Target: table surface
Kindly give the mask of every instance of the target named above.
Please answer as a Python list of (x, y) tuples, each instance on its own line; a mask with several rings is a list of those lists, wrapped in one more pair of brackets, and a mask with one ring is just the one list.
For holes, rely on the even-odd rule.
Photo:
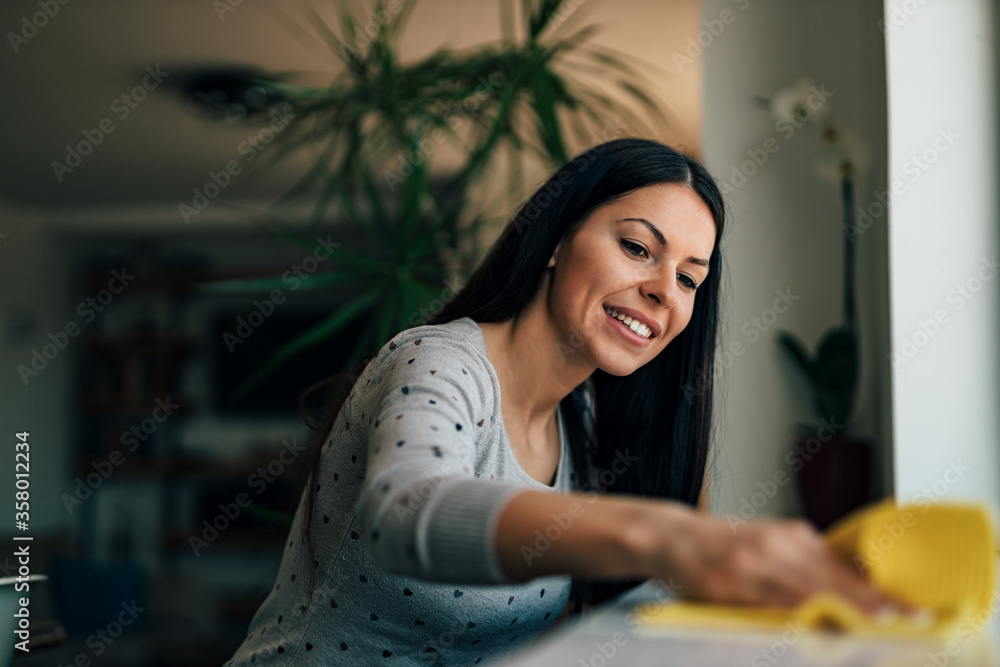
[(568, 622), (565, 627), (547, 636), (522, 658), (503, 664), (521, 667), (583, 667), (669, 665), (730, 667), (734, 665), (800, 667), (990, 667), (1000, 665), (997, 648), (1000, 643), (1000, 620), (995, 613), (981, 621), (982, 631), (969, 640), (960, 634), (952, 644), (859, 639), (822, 632), (809, 632), (800, 636), (783, 637), (783, 633), (673, 630), (640, 629), (629, 614), (638, 603), (670, 599), (663, 587), (653, 582), (647, 582), (632, 591), (585, 616)]

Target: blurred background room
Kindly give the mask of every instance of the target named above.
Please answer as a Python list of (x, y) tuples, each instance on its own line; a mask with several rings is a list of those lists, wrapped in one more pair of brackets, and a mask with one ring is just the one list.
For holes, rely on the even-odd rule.
[(378, 348), (396, 331), (420, 324), (452, 297), (520, 203), (569, 156), (615, 137), (640, 136), (661, 140), (702, 159), (721, 184), (730, 208), (716, 381), (718, 411), (709, 484), (710, 508), (735, 523), (757, 517), (806, 516), (820, 529), (860, 504), (892, 494), (909, 500), (970, 499), (995, 505), (1000, 494), (997, 233), (996, 3), (985, 0), (425, 0), (160, 0), (8, 0), (0, 4), (0, 77), (11, 93), (0, 117), (0, 431), (5, 447), (0, 499), (15, 499), (14, 443), (30, 442), (30, 519), (18, 525), (12, 509), (0, 517), (0, 577), (18, 574), (15, 536), (30, 536), (30, 573), (49, 576), (31, 587), (32, 650), (15, 665), (219, 665), (231, 656), (273, 580), (310, 459), (308, 417), (326, 397), (322, 389), (300, 406), (301, 392)]

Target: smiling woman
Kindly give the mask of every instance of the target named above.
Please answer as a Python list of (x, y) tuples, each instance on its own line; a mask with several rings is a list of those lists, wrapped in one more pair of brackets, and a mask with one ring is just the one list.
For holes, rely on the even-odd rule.
[(841, 561), (805, 523), (749, 521), (733, 530), (726, 521), (692, 511), (702, 494), (712, 421), (712, 384), (725, 208), (714, 180), (696, 160), (652, 140), (620, 139), (593, 148), (567, 163), (521, 207), (463, 289), (430, 323), (401, 331), (349, 374), (347, 389), (329, 408), (317, 447), (315, 468), (299, 503), (275, 585), (251, 622), (247, 638), (229, 664), (370, 665), (391, 659), (402, 664), (476, 664), (517, 655), (558, 618), (568, 601), (593, 604), (647, 577), (673, 581), (682, 594), (711, 600), (794, 606), (819, 590), (834, 589), (868, 612), (891, 602)]

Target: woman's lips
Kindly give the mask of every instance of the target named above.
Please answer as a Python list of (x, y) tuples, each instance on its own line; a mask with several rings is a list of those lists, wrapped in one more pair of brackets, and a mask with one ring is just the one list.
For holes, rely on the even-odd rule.
[(602, 311), (609, 321), (611, 326), (625, 338), (636, 345), (647, 346), (650, 344), (650, 340), (634, 332), (627, 326), (616, 318), (612, 317), (609, 313), (602, 308)]

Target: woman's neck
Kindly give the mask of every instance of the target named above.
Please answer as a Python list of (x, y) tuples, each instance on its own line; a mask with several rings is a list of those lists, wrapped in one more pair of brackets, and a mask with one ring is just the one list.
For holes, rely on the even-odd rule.
[(519, 317), (500, 322), (479, 323), (484, 335), (489, 359), (495, 368), (500, 382), (505, 421), (508, 413), (516, 416), (517, 421), (522, 421), (521, 427), (528, 431), (533, 431), (549, 424), (555, 417), (555, 410), (561, 400), (589, 377), (595, 368), (577, 355), (566, 355), (567, 336), (558, 322), (553, 321), (545, 307), (545, 299), (537, 299)]

